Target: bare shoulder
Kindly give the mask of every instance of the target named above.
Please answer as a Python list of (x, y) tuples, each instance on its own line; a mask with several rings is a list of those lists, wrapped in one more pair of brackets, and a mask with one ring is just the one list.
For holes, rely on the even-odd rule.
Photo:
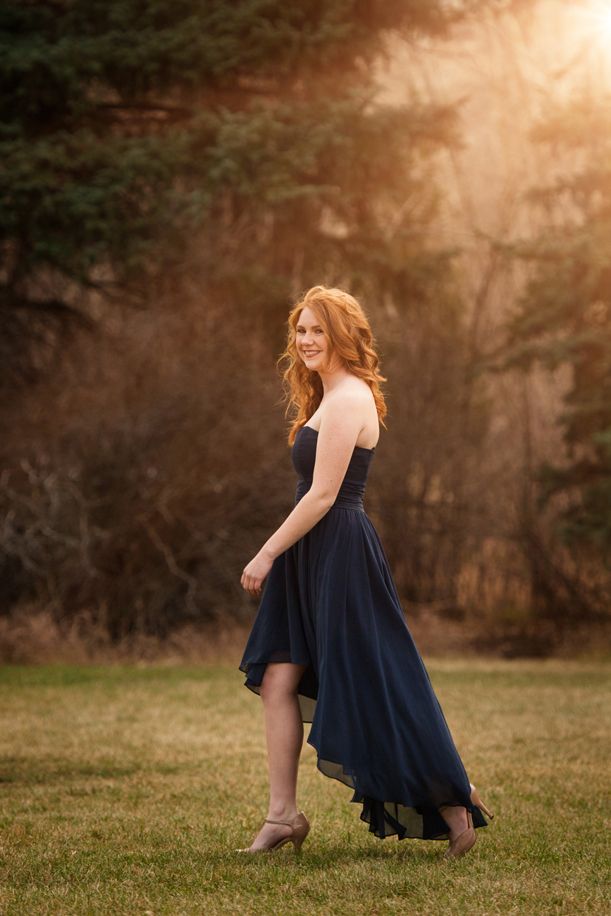
[(360, 414), (365, 421), (371, 406), (375, 402), (371, 390), (367, 384), (359, 379), (341, 386), (335, 391), (325, 397), (324, 402), (321, 406), (321, 415), (332, 415), (336, 416), (348, 411), (354, 414)]
[[(331, 506), (336, 498), (356, 447), (370, 448), (369, 443), (375, 434), (372, 424), (371, 411), (375, 403), (370, 389), (357, 378), (355, 385), (352, 379), (337, 386), (333, 391), (326, 394), (320, 406), (320, 423), (319, 434), (316, 445), (316, 455), (311, 490)], [(368, 442), (359, 442), (363, 437), (367, 438)]]
[(320, 443), (323, 449), (327, 434), (338, 443), (343, 439), (354, 448), (355, 444), (369, 449), (378, 443), (379, 429), (377, 411), (374, 397), (367, 383), (357, 379), (355, 384), (351, 382), (343, 385), (325, 397), (320, 409), (320, 427), (321, 439)]

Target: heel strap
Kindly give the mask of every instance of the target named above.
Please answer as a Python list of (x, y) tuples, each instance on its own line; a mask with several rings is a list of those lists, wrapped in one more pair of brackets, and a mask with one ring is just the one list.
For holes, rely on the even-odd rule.
[[(267, 818), (266, 817), (265, 822), (270, 823), (277, 824), (281, 824), (289, 826), (293, 826), (295, 818), (293, 821), (278, 820)], [(298, 817), (299, 815), (295, 816)]]

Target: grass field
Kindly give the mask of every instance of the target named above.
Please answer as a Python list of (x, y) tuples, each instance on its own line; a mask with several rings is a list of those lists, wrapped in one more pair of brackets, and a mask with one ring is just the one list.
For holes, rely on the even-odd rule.
[(360, 806), (349, 802), (351, 790), (317, 771), (314, 750), (304, 742), (297, 799), (313, 824), (299, 859), (288, 844), (276, 853), (242, 857), (232, 850), (249, 844), (266, 813), (267, 775), (261, 699), (243, 687), (243, 676), (232, 663), (191, 667), (6, 667), (0, 671), (1, 763), (1, 914), (14, 914), (376, 914), (611, 913), (609, 878), (610, 815), (608, 789), (611, 664), (598, 662), (426, 659), (427, 667), (469, 775), (496, 816), (467, 856), (449, 863), (440, 859), (447, 841), (376, 839), (359, 819)]

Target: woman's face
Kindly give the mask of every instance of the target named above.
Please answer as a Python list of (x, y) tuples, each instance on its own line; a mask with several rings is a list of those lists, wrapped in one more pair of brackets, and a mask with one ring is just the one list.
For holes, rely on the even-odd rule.
[(324, 331), (316, 315), (308, 306), (302, 308), (296, 328), (296, 343), (297, 351), (307, 367), (312, 370), (324, 369), (329, 355), (328, 341)]

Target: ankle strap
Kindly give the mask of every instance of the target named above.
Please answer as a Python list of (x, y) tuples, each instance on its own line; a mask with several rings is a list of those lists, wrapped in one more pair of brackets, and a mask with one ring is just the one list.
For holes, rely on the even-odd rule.
[[(267, 818), (266, 817), (265, 822), (277, 824), (281, 824), (285, 825), (292, 826), (294, 821), (296, 818), (292, 821), (278, 820)], [(298, 818), (299, 814), (295, 816)]]

